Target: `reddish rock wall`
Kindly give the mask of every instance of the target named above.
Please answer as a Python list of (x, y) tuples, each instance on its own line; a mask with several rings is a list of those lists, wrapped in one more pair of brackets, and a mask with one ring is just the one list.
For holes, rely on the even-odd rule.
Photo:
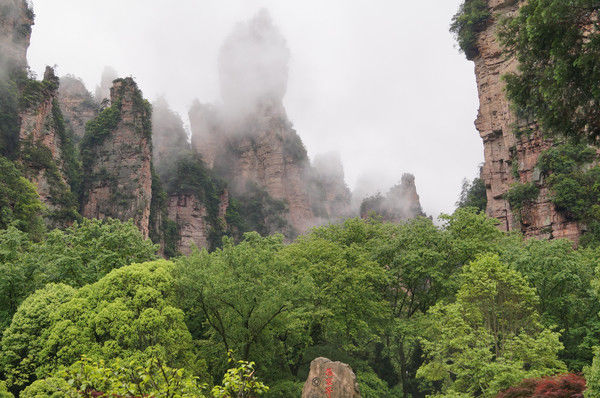
[[(498, 20), (503, 16), (510, 15), (518, 11), (519, 2), (514, 0), (488, 0), (488, 4), (494, 16), (484, 31), (479, 34), (477, 45), (480, 54), (474, 59), (480, 104), (479, 112), (475, 124), (483, 140), (485, 161), (481, 175), (486, 185), (488, 202), (487, 214), (500, 220), (500, 227), (505, 231), (521, 230), (527, 237), (548, 238), (564, 237), (577, 241), (580, 234), (578, 224), (568, 221), (557, 211), (549, 200), (548, 190), (545, 186), (536, 167), (537, 160), (542, 151), (548, 148), (551, 144), (536, 132), (529, 137), (524, 135), (518, 138), (513, 133), (513, 126), (517, 121), (510, 109), (510, 104), (505, 95), (502, 75), (516, 71), (517, 62), (503, 54), (497, 39)], [(535, 182), (540, 188), (540, 195), (534, 203), (525, 207), (519, 220), (511, 211), (510, 206), (503, 196), (515, 181), (526, 182)], [(513, 162), (518, 162), (518, 167), (513, 168)], [(513, 170), (518, 171), (518, 178), (514, 174)]]
[[(205, 204), (200, 201), (196, 195), (182, 193), (173, 195), (169, 198), (168, 209), (168, 218), (177, 223), (179, 230), (179, 241), (177, 245), (177, 249), (181, 254), (188, 255), (192, 252), (193, 247), (210, 249), (210, 235), (211, 231), (215, 226), (211, 224), (208, 218), (209, 214)], [(221, 194), (217, 222), (222, 223), (223, 229), (226, 225), (225, 216), (229, 202), (228, 192), (226, 190)]]
[(150, 116), (143, 104), (142, 95), (132, 78), (115, 80), (111, 93), (111, 105), (120, 104), (120, 119), (115, 129), (98, 144), (88, 148), (90, 157), (84, 182), (85, 188), (82, 215), (88, 218), (103, 218), (110, 217), (125, 220), (132, 219), (146, 238), (149, 234), (149, 222), (152, 186), (151, 165), (152, 146), (151, 141), (151, 132), (146, 129)]
[(0, 4), (0, 63), (22, 68), (27, 67), (27, 50), (30, 44), (31, 28), (34, 22), (33, 17), (33, 12), (28, 6), (26, 0), (3, 0)]
[(218, 112), (197, 103), (190, 111), (193, 147), (203, 158), (209, 167), (213, 167), (217, 173), (227, 180), (234, 193), (243, 192), (248, 182), (252, 182), (265, 189), (272, 198), (285, 201), (289, 205), (288, 220), (297, 232), (302, 232), (315, 223), (315, 217), (312, 212), (309, 195), (308, 158), (300, 140), (280, 106), (265, 107), (237, 122), (232, 122), (220, 119)]
[[(24, 174), (36, 185), (38, 193), (42, 201), (51, 211), (60, 210), (67, 206), (64, 195), (69, 195), (70, 189), (64, 169), (65, 165), (62, 152), (63, 144), (62, 140), (67, 138), (65, 132), (59, 133), (61, 120), (57, 120), (57, 109), (53, 109), (56, 104), (57, 92), (59, 81), (52, 68), (47, 67), (45, 73), (43, 82), (37, 84), (36, 94), (27, 94), (36, 97), (27, 109), (23, 110), (20, 114), (21, 125), (19, 133), (20, 151), (19, 161), (24, 165)], [(76, 206), (72, 202), (69, 206)]]
[(60, 85), (58, 98), (60, 106), (66, 122), (76, 138), (80, 139), (84, 136), (86, 123), (96, 117), (99, 111), (99, 106), (95, 102), (90, 92), (87, 90), (82, 81), (71, 76), (63, 76), (60, 80)]

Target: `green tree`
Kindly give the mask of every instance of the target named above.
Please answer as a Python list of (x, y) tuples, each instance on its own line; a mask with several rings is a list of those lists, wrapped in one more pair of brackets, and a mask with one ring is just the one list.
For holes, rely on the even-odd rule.
[(50, 282), (63, 283), (76, 287), (80, 287), (97, 281), (112, 270), (130, 264), (154, 260), (159, 247), (153, 244), (150, 240), (144, 239), (141, 233), (132, 221), (124, 222), (111, 218), (103, 220), (96, 220), (84, 219), (80, 222), (76, 222), (70, 227), (64, 230), (57, 229), (50, 232), (45, 240), (35, 246), (31, 255), (26, 258), (26, 262), (41, 264), (36, 278), (38, 286)]
[(102, 360), (96, 361), (84, 357), (66, 369), (57, 372), (55, 376), (65, 380), (78, 395), (84, 397), (133, 397), (198, 398), (204, 397), (202, 391), (206, 386), (184, 369), (171, 368), (163, 362), (160, 355), (152, 355), (145, 361), (125, 361), (118, 358), (107, 364)]
[(487, 205), (487, 196), (485, 184), (483, 180), (479, 178), (475, 178), (470, 183), (467, 179), (463, 179), (463, 183), (460, 196), (456, 206), (460, 208), (465, 208), (470, 207), (478, 209), (480, 211), (485, 212)]
[(501, 262), (497, 255), (485, 255), (463, 268), (462, 282), (454, 303), (437, 303), (429, 312), (429, 321), (425, 337), (422, 341), (427, 360), (416, 375), (429, 381), (442, 383), (442, 393), (450, 395), (457, 394), (481, 395), (491, 397), (501, 390), (516, 384), (526, 378), (545, 376), (565, 370), (565, 365), (556, 358), (563, 345), (559, 341), (559, 334), (541, 326), (536, 308), (538, 301), (535, 291), (519, 273)]
[(9, 393), (6, 387), (6, 383), (4, 381), (0, 381), (0, 398), (14, 398), (13, 394)]
[(520, 241), (520, 237), (516, 236), (509, 236), (498, 229), (498, 220), (489, 217), (483, 212), (478, 211), (473, 208), (459, 208), (451, 215), (442, 214), (439, 218), (443, 223), (442, 227), (449, 240), (450, 246), (450, 251), (447, 257), (460, 266), (464, 265), (476, 259), (477, 256), (484, 253), (501, 253), (507, 245), (513, 245)]
[(476, 43), (477, 39), (477, 34), (485, 29), (486, 24), (491, 15), (485, 0), (465, 0), (461, 5), (458, 11), (453, 17), (450, 31), (455, 34), (458, 43), (461, 50), (466, 56), (470, 60), (474, 59), (479, 53)]
[(556, 326), (561, 332), (561, 341), (566, 348), (560, 352), (560, 357), (572, 371), (581, 371), (584, 365), (589, 364), (593, 357), (593, 347), (600, 336), (599, 334), (600, 326), (598, 315), (600, 304), (593, 293), (592, 284), (595, 269), (599, 266), (599, 258), (597, 250), (585, 249), (575, 250), (571, 241), (565, 240), (543, 241), (532, 239), (519, 246), (514, 246), (502, 254), (503, 261), (522, 274), (536, 290), (539, 300), (536, 305), (542, 324), (548, 327)]
[(386, 351), (395, 367), (405, 394), (413, 394), (418, 393), (419, 388), (414, 381), (416, 372), (421, 363), (420, 356), (421, 349), (418, 339), (420, 335), (420, 316), (439, 300), (454, 293), (456, 284), (454, 275), (458, 270), (460, 265), (455, 263), (448, 256), (451, 246), (447, 235), (430, 220), (423, 217), (394, 228), (394, 233), (389, 236), (383, 236), (375, 252), (378, 263), (385, 269), (388, 277), (388, 285), (385, 295), (394, 319), (394, 324), (386, 333), (384, 338)]
[(45, 379), (37, 380), (34, 382), (24, 390), (23, 390), (19, 396), (21, 398), (80, 398), (81, 396), (77, 390), (65, 380), (57, 377), (50, 377)]
[(60, 365), (69, 365), (85, 354), (91, 358), (108, 360), (119, 357), (142, 361), (158, 351), (168, 366), (187, 367), (194, 373), (196, 364), (193, 352), (191, 336), (185, 324), (183, 312), (173, 305), (175, 297), (172, 263), (163, 260), (147, 263), (130, 265), (113, 271), (96, 283), (85, 286), (76, 291), (64, 285), (51, 285), (33, 294), (20, 306), (2, 340), (1, 362), (9, 385), (13, 390), (21, 389), (36, 379), (48, 376)]
[(269, 387), (259, 381), (255, 375), (254, 362), (242, 361), (235, 361), (230, 350), (229, 355), (229, 364), (236, 366), (227, 370), (222, 381), (222, 385), (214, 386), (211, 392), (214, 398), (251, 398), (265, 393), (269, 391)]
[(560, 136), (570, 136), (596, 143), (600, 133), (600, 91), (597, 84), (600, 79), (600, 34), (597, 16), (600, 6), (596, 0), (531, 0), (522, 6), (517, 15), (505, 21), (504, 28), (501, 34), (501, 40), (507, 51), (519, 61), (518, 71), (506, 76), (508, 98), (515, 104), (518, 115), (526, 120), (538, 122), (544, 132)]
[(232, 349), (240, 353), (243, 360), (259, 359), (262, 367), (269, 367), (272, 376), (280, 367), (287, 368), (284, 359), (289, 354), (286, 344), (300, 344), (299, 341), (305, 341), (306, 306), (313, 288), (310, 277), (299, 272), (288, 262), (282, 261), (276, 255), (283, 247), (282, 236), (275, 236), (262, 238), (256, 233), (248, 233), (238, 245), (234, 245), (232, 239), (225, 237), (223, 247), (211, 253), (204, 251), (194, 253), (190, 257), (178, 259), (176, 272), (179, 305), (186, 312), (188, 324), (194, 337), (202, 341), (205, 348), (205, 356), (212, 359), (213, 376), (222, 374), (228, 350)]
[(385, 299), (388, 280), (385, 270), (375, 259), (374, 251), (384, 235), (393, 228), (393, 224), (385, 224), (375, 220), (348, 219), (342, 224), (317, 228), (307, 235), (301, 237), (282, 251), (282, 258), (301, 274), (309, 275), (314, 282), (315, 289), (311, 298), (311, 323), (307, 333), (312, 344), (308, 347), (297, 347), (295, 360), (292, 368), (296, 369), (318, 356), (334, 357), (349, 363), (355, 368), (361, 361), (370, 360), (369, 356), (382, 341), (383, 332), (391, 324), (391, 310)]
[(37, 238), (43, 233), (44, 226), (41, 217), (43, 206), (40, 200), (35, 187), (25, 178), (21, 174), (12, 162), (4, 157), (0, 156), (0, 229), (6, 228), (10, 225), (13, 225), (19, 229), (24, 231), (30, 233)]
[(109, 219), (101, 221), (84, 219), (80, 223), (76, 222), (70, 227), (64, 230), (52, 230), (41, 242), (32, 242), (30, 236), (12, 227), (0, 231), (0, 332), (7, 326), (20, 303), (30, 294), (47, 283), (63, 283), (76, 287), (95, 282), (114, 269), (126, 265), (155, 259), (158, 247), (148, 240), (144, 240), (143, 236), (133, 223)]
[(0, 364), (7, 379), (7, 384), (14, 390), (18, 390), (34, 381), (39, 367), (43, 362), (39, 361), (45, 348), (43, 341), (43, 337), (55, 322), (56, 314), (61, 306), (72, 299), (75, 293), (74, 289), (68, 286), (60, 284), (49, 284), (25, 300), (13, 318), (11, 325), (5, 332), (1, 341)]

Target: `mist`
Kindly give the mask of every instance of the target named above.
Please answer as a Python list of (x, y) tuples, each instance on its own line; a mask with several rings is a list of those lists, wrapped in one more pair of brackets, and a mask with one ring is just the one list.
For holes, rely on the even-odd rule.
[[(413, 173), (424, 211), (429, 214), (452, 211), (464, 177), (473, 178), (483, 157), (481, 141), (473, 125), (477, 110), (476, 86), (472, 66), (454, 47), (454, 41), (448, 30), (449, 22), (460, 1), (450, 0), (432, 6), (422, 2), (405, 4), (389, 1), (352, 1), (306, 2), (235, 0), (197, 2), (186, 0), (173, 3), (133, 0), (126, 3), (108, 0), (100, 4), (71, 0), (41, 1), (34, 3), (36, 18), (29, 55), (30, 66), (40, 74), (46, 64), (58, 64), (58, 74), (72, 74), (82, 78), (88, 88), (93, 92), (105, 65), (112, 65), (122, 75), (135, 77), (147, 98), (157, 98), (162, 95), (188, 126), (187, 111), (196, 98), (201, 103), (248, 103), (244, 96), (229, 102), (221, 77), (219, 53), (227, 39), (235, 36), (234, 25), (252, 18), (264, 5), (287, 44), (288, 54), (280, 57), (278, 70), (288, 77), (287, 84), (273, 84), (268, 90), (282, 96), (287, 115), (304, 143), (312, 160), (320, 153), (337, 151), (343, 163), (346, 182), (352, 188), (360, 188), (359, 179), (366, 174), (374, 176), (377, 183), (371, 190), (385, 192), (407, 172)], [(250, 90), (246, 93), (250, 98), (261, 93)]]

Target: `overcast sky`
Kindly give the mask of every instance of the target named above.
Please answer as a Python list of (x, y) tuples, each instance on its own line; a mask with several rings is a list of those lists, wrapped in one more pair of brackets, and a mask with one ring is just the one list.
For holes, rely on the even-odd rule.
[(187, 111), (194, 98), (207, 102), (220, 102), (217, 62), (219, 48), (236, 23), (251, 18), (262, 7), (266, 7), (287, 40), (292, 56), (288, 89), (284, 102), (289, 117), (304, 142), (310, 157), (322, 152), (339, 151), (344, 165), (347, 182), (352, 189), (360, 178), (368, 175), (384, 192), (406, 172), (414, 173), (424, 211), (432, 215), (453, 211), (463, 177), (474, 178), (483, 159), (482, 142), (473, 124), (478, 105), (473, 67), (456, 48), (447, 26), (462, 0), (407, 1), (402, 0), (33, 0), (36, 18), (29, 55), (30, 67), (41, 76), (44, 65), (58, 65), (57, 74), (72, 74), (82, 79), (93, 92), (104, 65), (112, 65), (122, 76), (133, 76), (150, 100), (162, 94), (187, 123)]

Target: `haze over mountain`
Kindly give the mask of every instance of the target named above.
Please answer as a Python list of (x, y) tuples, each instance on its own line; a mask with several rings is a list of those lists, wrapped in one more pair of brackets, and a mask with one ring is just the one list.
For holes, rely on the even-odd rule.
[(473, 125), (477, 110), (477, 98), (472, 65), (455, 49), (453, 39), (447, 28), (460, 0), (443, 1), (434, 8), (422, 2), (403, 4), (390, 1), (369, 2), (365, 1), (292, 2), (270, 1), (203, 1), (201, 6), (190, 0), (167, 3), (163, 1), (105, 1), (101, 3), (62, 0), (35, 2), (34, 7), (37, 16), (28, 57), (30, 66), (41, 76), (45, 64), (58, 64), (57, 75), (70, 73), (82, 78), (89, 90), (95, 91), (105, 64), (114, 67), (120, 75), (133, 75), (147, 98), (163, 96), (188, 124), (187, 112), (194, 99), (215, 103), (221, 102), (218, 69), (218, 53), (232, 26), (255, 15), (260, 8), (266, 7), (285, 38), (290, 52), (288, 88), (283, 100), (289, 118), (300, 135), (312, 160), (319, 153), (340, 152), (348, 185), (354, 189), (365, 190), (358, 181), (372, 181), (367, 193), (386, 192), (407, 172), (414, 173), (424, 212), (434, 215), (453, 210), (462, 178), (475, 176), (478, 164), (483, 160), (481, 141)]

